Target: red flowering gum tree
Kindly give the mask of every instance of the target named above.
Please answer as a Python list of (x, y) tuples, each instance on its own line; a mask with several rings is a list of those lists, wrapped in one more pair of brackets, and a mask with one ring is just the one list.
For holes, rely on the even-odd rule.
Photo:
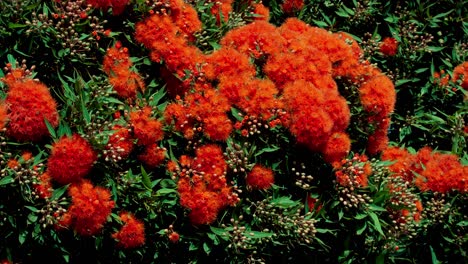
[(38, 141), (49, 135), (48, 129), (44, 120), (47, 120), (53, 127), (57, 127), (59, 122), (59, 117), (55, 100), (52, 97), (47, 87), (43, 84), (26, 76), (24, 69), (13, 69), (1, 80), (9, 87), (5, 102), (7, 109), (7, 117), (8, 123), (6, 133), (8, 137), (21, 142), (30, 141)]
[(66, 184), (79, 181), (90, 172), (94, 163), (97, 159), (97, 156), (92, 147), (86, 140), (77, 134), (75, 134), (71, 137), (64, 136), (52, 146), (52, 152), (48, 160), (47, 167), (47, 173), (56, 181), (61, 184)]

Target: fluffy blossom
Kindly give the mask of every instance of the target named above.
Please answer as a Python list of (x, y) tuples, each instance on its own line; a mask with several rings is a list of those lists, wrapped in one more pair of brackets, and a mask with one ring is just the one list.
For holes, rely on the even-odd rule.
[(136, 111), (130, 113), (130, 122), (133, 129), (133, 133), (134, 137), (139, 141), (136, 142), (140, 145), (150, 145), (162, 140), (163, 136), (162, 123), (159, 121), (151, 117), (151, 113), (152, 111), (150, 107), (144, 107), (142, 110)]
[(144, 83), (140, 75), (130, 69), (132, 67), (132, 63), (129, 56), (127, 48), (122, 47), (120, 42), (117, 42), (114, 47), (108, 49), (104, 58), (103, 63), (103, 69), (109, 77), (109, 81), (112, 86), (117, 93), (121, 98), (130, 99), (135, 99), (137, 91), (138, 90), (144, 91), (145, 87)]
[(97, 156), (92, 147), (86, 140), (77, 134), (75, 134), (71, 137), (65, 136), (52, 145), (52, 152), (47, 163), (47, 173), (56, 181), (61, 184), (66, 184), (79, 181), (90, 172), (94, 163), (97, 159)]
[(136, 218), (130, 213), (123, 212), (119, 214), (120, 219), (124, 224), (119, 231), (113, 234), (112, 237), (118, 241), (118, 246), (122, 247), (127, 249), (134, 248), (144, 245), (145, 241), (145, 233), (144, 226), (143, 222)]
[(127, 127), (123, 127), (119, 125), (116, 125), (111, 129), (116, 131), (109, 137), (108, 145), (107, 143), (106, 148), (104, 152), (104, 157), (108, 158), (120, 160), (126, 159), (132, 151), (134, 146), (133, 140)]
[(33, 186), (35, 189), (40, 198), (45, 199), (50, 198), (53, 190), (51, 182), (52, 178), (50, 177), (48, 173), (43, 173), (42, 175), (38, 177), (38, 182), (33, 185)]
[(282, 10), (286, 13), (288, 14), (299, 10), (303, 8), (304, 4), (304, 0), (284, 0), (284, 1), (281, 5)]
[(212, 223), (216, 218), (220, 210), (229, 205), (233, 205), (238, 202), (237, 194), (233, 192), (232, 188), (228, 186), (225, 176), (227, 168), (227, 165), (224, 159), (223, 153), (219, 146), (215, 145), (205, 145), (197, 149), (196, 154), (196, 160), (186, 156), (181, 156), (179, 160), (181, 168), (177, 168), (175, 173), (179, 175), (178, 186), (178, 191), (180, 195), (180, 202), (182, 206), (190, 209), (189, 217), (192, 223), (196, 225), (207, 224)]
[(92, 183), (86, 180), (81, 181), (70, 186), (68, 191), (72, 201), (68, 211), (62, 217), (59, 222), (60, 225), (67, 227), (71, 227), (79, 234), (85, 236), (89, 236), (97, 234), (103, 227), (103, 226), (114, 207), (114, 201), (112, 201), (110, 191), (101, 187), (96, 187), (92, 185)]
[(49, 132), (44, 119), (48, 121), (54, 128), (57, 127), (59, 120), (56, 103), (52, 97), (47, 87), (41, 83), (27, 78), (22, 79), (4, 80), (9, 88), (6, 98), (5, 103), (8, 109), (7, 120), (8, 118), (7, 132), (7, 136), (18, 141), (37, 141), (49, 135)]
[(351, 142), (348, 134), (341, 132), (336, 133), (332, 134), (326, 143), (323, 152), (325, 161), (329, 163), (339, 162), (348, 154), (351, 148)]
[(396, 176), (402, 177), (406, 180), (413, 182), (421, 191), (431, 191), (445, 193), (455, 190), (462, 192), (468, 192), (468, 168), (460, 163), (458, 156), (451, 154), (444, 154), (433, 152), (431, 148), (427, 147), (421, 149), (415, 154), (409, 154), (406, 150), (391, 148), (385, 151), (382, 158), (384, 160), (395, 161), (395, 163), (389, 166), (389, 169), (396, 174)]
[(264, 167), (260, 165), (255, 165), (251, 171), (248, 174), (246, 178), (246, 185), (253, 189), (269, 189), (274, 182), (274, 175), (272, 170), (268, 168)]
[(138, 154), (138, 159), (144, 163), (146, 165), (151, 168), (154, 168), (162, 164), (165, 159), (166, 151), (166, 149), (160, 147), (156, 144), (153, 144), (146, 146), (143, 152), (139, 156)]
[(107, 9), (111, 7), (112, 7), (112, 11), (113, 15), (118, 15), (122, 14), (125, 9), (126, 5), (128, 5), (129, 1), (130, 0), (88, 0), (85, 2), (95, 8), (103, 9)]
[(395, 38), (389, 37), (385, 37), (387, 38), (384, 38), (380, 45), (380, 52), (385, 55), (388, 56), (392, 56), (396, 55), (398, 48), (398, 42)]
[(452, 80), (453, 82), (457, 82), (460, 81), (460, 85), (466, 90), (468, 91), (468, 61), (467, 61), (455, 67), (453, 71), (453, 75)]
[(7, 122), (8, 117), (7, 114), (7, 109), (6, 105), (2, 102), (0, 102), (0, 130), (2, 130), (5, 126)]

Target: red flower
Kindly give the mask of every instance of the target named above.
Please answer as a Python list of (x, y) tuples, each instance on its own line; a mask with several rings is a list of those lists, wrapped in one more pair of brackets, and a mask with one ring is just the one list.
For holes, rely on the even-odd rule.
[(180, 237), (180, 235), (176, 232), (171, 232), (168, 236), (170, 241), (173, 243), (177, 243), (179, 241)]
[(5, 127), (8, 119), (7, 110), (7, 106), (2, 102), (0, 102), (0, 130), (3, 130)]
[(385, 38), (384, 38), (380, 45), (380, 52), (387, 56), (392, 56), (396, 55), (398, 48), (398, 43), (396, 39), (391, 37), (387, 37)]
[(151, 118), (151, 111), (152, 111), (150, 107), (145, 107), (141, 110), (130, 113), (130, 120), (133, 131), (134, 137), (139, 140), (136, 142), (140, 145), (150, 145), (162, 140), (163, 136), (164, 136), (162, 128), (162, 124), (158, 120)]
[(265, 21), (269, 21), (270, 17), (270, 13), (268, 8), (262, 4), (260, 3), (256, 3), (258, 4), (253, 4), (253, 9), (254, 7), (253, 14), (255, 15), (254, 19), (256, 20)]
[(466, 90), (468, 90), (468, 61), (467, 61), (455, 67), (453, 71), (453, 75), (452, 80), (453, 82), (457, 82), (460, 81), (462, 87)]
[(13, 80), (5, 80), (9, 88), (5, 102), (8, 108), (8, 117), (7, 136), (18, 141), (37, 141), (49, 135), (49, 131), (44, 121), (45, 118), (53, 127), (57, 126), (59, 121), (59, 117), (55, 100), (52, 97), (47, 87), (42, 83), (29, 79), (15, 79)]
[(112, 201), (110, 191), (100, 187), (94, 187), (91, 182), (83, 179), (82, 181), (71, 185), (68, 191), (72, 201), (67, 213), (60, 219), (59, 224), (73, 227), (78, 234), (85, 236), (89, 236), (97, 234), (103, 227), (103, 226), (114, 207), (114, 201)]
[(268, 168), (266, 168), (260, 165), (255, 165), (251, 171), (248, 174), (246, 178), (246, 182), (249, 187), (253, 189), (269, 189), (274, 182), (274, 175), (272, 170)]
[(42, 199), (46, 199), (51, 197), (53, 189), (52, 186), (51, 182), (52, 178), (46, 173), (44, 173), (38, 178), (39, 182), (33, 185), (38, 194)]
[(92, 6), (93, 8), (106, 9), (112, 7), (112, 9), (113, 15), (117, 15), (122, 14), (124, 10), (129, 1), (130, 0), (87, 0), (87, 4)]
[(284, 40), (276, 29), (275, 26), (265, 21), (256, 21), (241, 27), (236, 28), (230, 31), (221, 39), (220, 44), (226, 47), (232, 47), (234, 48), (243, 54), (249, 55), (255, 58), (259, 58), (262, 56), (272, 54), (283, 50)]
[(118, 241), (118, 246), (128, 249), (131, 248), (135, 248), (141, 246), (145, 244), (145, 235), (144, 226), (143, 222), (137, 219), (130, 213), (123, 212), (119, 216), (121, 220), (124, 224), (120, 230), (111, 236)]
[(153, 145), (146, 146), (144, 152), (138, 156), (138, 159), (144, 163), (146, 165), (151, 168), (154, 168), (162, 164), (165, 159), (166, 149), (160, 147), (156, 144), (151, 144)]
[(97, 159), (97, 156), (92, 147), (87, 141), (77, 134), (75, 134), (71, 137), (63, 137), (57, 142), (52, 145), (52, 152), (48, 160), (47, 167), (47, 173), (56, 181), (61, 184), (66, 184), (79, 181), (90, 172), (94, 163)]
[(121, 98), (130, 99), (135, 99), (137, 90), (144, 91), (145, 89), (145, 85), (140, 75), (129, 69), (133, 66), (128, 53), (128, 48), (122, 47), (120, 42), (117, 42), (113, 48), (108, 49), (104, 58), (103, 63), (103, 69), (109, 77), (109, 81), (112, 86), (117, 93)]
[(283, 4), (281, 5), (282, 9), (284, 12), (289, 14), (295, 11), (302, 9), (304, 5), (304, 0), (284, 0)]
[(226, 176), (227, 165), (224, 159), (223, 153), (220, 147), (216, 145), (206, 145), (197, 149), (196, 154), (196, 158), (193, 159), (184, 155), (180, 157), (179, 161), (180, 167), (173, 168), (179, 176), (178, 185), (178, 191), (180, 195), (180, 204), (190, 210), (189, 216), (191, 223), (195, 225), (208, 224), (216, 220), (219, 211), (227, 206), (236, 204), (239, 200), (236, 193), (227, 185)]
[(127, 127), (123, 127), (119, 125), (115, 125), (112, 129), (117, 131), (110, 136), (108, 143), (106, 146), (106, 150), (103, 155), (107, 158), (111, 158), (114, 160), (122, 160), (128, 158), (133, 149), (134, 143), (133, 145), (133, 140), (130, 135), (129, 129)]
[(392, 81), (387, 76), (383, 75), (378, 75), (366, 82), (361, 85), (359, 89), (360, 96), (361, 102), (366, 112), (377, 114), (381, 116), (385, 116), (393, 112), (396, 99), (396, 92)]
[(332, 134), (325, 145), (323, 152), (325, 161), (329, 163), (333, 163), (341, 161), (349, 152), (351, 148), (351, 142), (348, 135), (342, 132), (338, 132), (333, 134)]

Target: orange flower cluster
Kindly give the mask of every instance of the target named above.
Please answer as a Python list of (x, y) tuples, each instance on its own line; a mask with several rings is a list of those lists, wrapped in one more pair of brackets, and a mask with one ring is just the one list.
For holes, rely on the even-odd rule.
[(431, 148), (427, 147), (421, 149), (415, 154), (410, 154), (406, 149), (392, 147), (385, 150), (382, 154), (382, 160), (396, 161), (395, 163), (389, 166), (390, 171), (409, 182), (414, 183), (421, 191), (431, 191), (445, 193), (454, 190), (461, 192), (468, 192), (468, 167), (461, 164), (457, 155), (449, 154), (444, 154), (433, 152)]
[(157, 143), (163, 139), (164, 135), (161, 122), (151, 117), (151, 107), (144, 107), (143, 109), (130, 113), (130, 122), (133, 129), (133, 137), (137, 139), (137, 144), (145, 147), (144, 152), (137, 157), (148, 166), (152, 168), (159, 166), (164, 160), (165, 156), (166, 150), (158, 146)]
[(2, 102), (0, 100), (0, 130), (3, 130), (5, 128), (8, 118), (7, 110), (7, 106)]
[(129, 58), (128, 49), (122, 46), (120, 42), (117, 42), (114, 47), (108, 49), (104, 58), (103, 63), (103, 69), (109, 77), (109, 81), (112, 86), (117, 93), (119, 97), (126, 99), (135, 99), (136, 97), (137, 90), (144, 91), (145, 85), (141, 77), (137, 72), (130, 70), (132, 63)]
[(283, 12), (289, 14), (299, 10), (303, 8), (304, 6), (304, 0), (284, 0), (284, 1), (281, 5)]
[[(388, 117), (393, 110), (396, 97), (394, 87), (390, 79), (368, 63), (361, 61), (362, 52), (359, 46), (351, 37), (344, 33), (331, 33), (323, 29), (312, 27), (295, 18), (287, 19), (283, 25), (277, 27), (265, 21), (256, 21), (228, 32), (220, 41), (221, 48), (208, 55), (204, 55), (195, 47), (190, 45), (188, 34), (184, 35), (171, 16), (163, 13), (152, 16), (137, 25), (136, 39), (151, 50), (151, 56), (154, 61), (164, 60), (168, 73), (173, 73), (180, 77), (188, 72), (192, 76), (174, 91), (168, 83), (169, 94), (180, 95), (177, 102), (168, 106), (165, 113), (166, 121), (173, 123), (176, 130), (181, 131), (187, 139), (192, 139), (197, 130), (214, 140), (225, 140), (231, 132), (233, 126), (225, 114), (234, 105), (246, 116), (269, 122), (278, 117), (279, 110), (284, 109), (288, 114), (281, 116), (281, 123), (288, 128), (297, 139), (298, 143), (304, 144), (312, 150), (322, 152), (328, 162), (339, 162), (351, 148), (349, 136), (345, 132), (349, 124), (350, 111), (346, 101), (340, 94), (334, 78), (343, 78), (348, 79), (360, 86), (360, 98), (364, 108), (370, 115), (369, 122), (376, 128), (374, 134), (370, 135), (368, 150), (370, 154), (376, 154), (387, 146), (387, 131), (390, 124)], [(256, 69), (255, 60), (264, 61), (263, 69)], [(175, 9), (175, 4), (168, 9)], [(240, 129), (242, 124), (235, 128)]]
[(114, 207), (114, 201), (112, 201), (110, 191), (100, 187), (96, 187), (90, 182), (85, 179), (70, 186), (68, 191), (70, 196), (71, 196), (72, 202), (66, 213), (61, 218), (59, 222), (59, 227), (73, 227), (78, 234), (85, 236), (89, 236), (97, 234), (103, 227), (103, 226)]
[(233, 192), (232, 187), (228, 186), (225, 175), (227, 170), (227, 165), (224, 159), (223, 153), (220, 147), (216, 145), (205, 145), (196, 149), (196, 157), (193, 159), (185, 155), (181, 156), (179, 162), (181, 167), (173, 168), (175, 173), (179, 176), (178, 185), (178, 189), (180, 196), (180, 204), (184, 207), (190, 209), (189, 218), (194, 225), (209, 224), (215, 220), (220, 210), (230, 205), (235, 205), (239, 200), (237, 194)]
[(345, 187), (347, 186), (352, 187), (368, 187), (368, 177), (372, 172), (371, 164), (368, 160), (367, 156), (363, 155), (355, 154), (352, 159), (346, 159), (342, 160), (340, 164), (336, 164), (335, 170), (335, 174), (338, 184)]
[(341, 160), (344, 156), (335, 155), (340, 153), (346, 154), (349, 150), (343, 148), (351, 144), (345, 144), (338, 152), (330, 149), (337, 147), (331, 145), (335, 143), (332, 136), (339, 131), (342, 138), (347, 138), (346, 134), (340, 132), (345, 130), (349, 123), (350, 114), (345, 99), (339, 96), (336, 90), (323, 90), (318, 88), (311, 83), (302, 80), (298, 80), (287, 85), (284, 89), (283, 97), (285, 108), (289, 115), (289, 121), (288, 119), (289, 129), (296, 138), (298, 142), (305, 145), (312, 150), (317, 151), (321, 151), (328, 150), (327, 158), (331, 162)]
[(196, 132), (202, 132), (211, 139), (217, 141), (225, 141), (231, 133), (233, 127), (231, 122), (226, 113), (230, 108), (228, 101), (222, 94), (209, 86), (205, 86), (202, 93), (193, 92), (185, 97), (184, 101), (179, 100), (179, 102), (168, 105), (164, 113), (166, 122), (174, 124), (177, 131), (181, 131), (187, 139), (192, 139), (195, 135)]
[(126, 5), (128, 5), (129, 1), (130, 0), (86, 0), (87, 4), (92, 6), (93, 8), (106, 9), (112, 7), (112, 14), (114, 15), (118, 15), (122, 14), (125, 9)]
[(119, 231), (113, 234), (112, 237), (118, 241), (118, 246), (126, 249), (135, 248), (144, 245), (145, 241), (145, 235), (144, 226), (143, 222), (135, 218), (133, 214), (125, 212), (121, 212), (119, 216), (121, 220), (124, 224)]
[(189, 41), (194, 39), (193, 33), (201, 30), (202, 26), (193, 7), (181, 0), (170, 0), (167, 4), (168, 13), (156, 14), (141, 22), (136, 25), (135, 39), (151, 50), (150, 58), (156, 62), (164, 61), (167, 70), (161, 73), (168, 83), (167, 88), (170, 95), (174, 97), (178, 95), (182, 96), (190, 88), (190, 84), (199, 77), (202, 53), (195, 47), (189, 45)]
[(383, 39), (383, 40), (380, 44), (380, 52), (386, 56), (395, 56), (398, 50), (398, 43), (396, 39), (391, 37), (387, 37)]
[(151, 113), (152, 111), (151, 107), (145, 107), (139, 111), (131, 112), (130, 115), (130, 121), (133, 131), (134, 137), (138, 140), (136, 144), (143, 145), (150, 145), (155, 143), (158, 141), (162, 140), (163, 136), (162, 125), (159, 121), (151, 117)]
[(0, 125), (5, 125), (5, 120), (9, 121), (6, 132), (7, 136), (20, 142), (31, 141), (38, 141), (49, 135), (49, 132), (44, 119), (48, 121), (54, 128), (58, 126), (59, 120), (59, 116), (57, 110), (57, 106), (48, 89), (45, 85), (28, 77), (24, 69), (12, 69), (9, 67), (10, 72), (0, 80), (7, 85), (9, 89), (7, 93), (5, 103), (7, 110), (7, 114), (5, 119), (5, 106), (0, 107)]
[(128, 158), (134, 147), (133, 140), (131, 136), (128, 128), (118, 125), (116, 125), (111, 129), (116, 131), (109, 137), (108, 145), (107, 143), (104, 153), (105, 158), (109, 159), (118, 160), (122, 160)]
[(97, 159), (97, 156), (92, 147), (87, 141), (78, 134), (75, 134), (71, 137), (65, 136), (52, 145), (52, 152), (48, 159), (47, 168), (47, 173), (56, 181), (61, 184), (67, 184), (80, 181), (84, 177), (90, 172), (94, 163)]
[(221, 25), (221, 21), (226, 22), (229, 20), (229, 16), (232, 11), (232, 5), (234, 1), (232, 0), (207, 0), (207, 3), (213, 3), (213, 5), (210, 11), (215, 17), (219, 25), (220, 23)]
[(268, 168), (264, 167), (260, 165), (255, 165), (252, 169), (248, 174), (246, 178), (246, 183), (249, 188), (256, 189), (260, 189), (265, 190), (270, 188), (274, 182), (274, 175), (272, 170)]
[(466, 61), (459, 65), (454, 68), (453, 73), (452, 81), (455, 82), (461, 81), (460, 82), (461, 87), (467, 91), (468, 91), (468, 61)]
[(33, 185), (33, 186), (37, 192), (40, 198), (45, 199), (50, 198), (52, 195), (53, 190), (51, 182), (52, 179), (48, 173), (44, 173), (38, 178), (38, 182)]
[(370, 114), (368, 122), (376, 128), (373, 134), (369, 136), (367, 150), (369, 154), (374, 155), (384, 150), (388, 145), (388, 137), (387, 135), (390, 124), (390, 120), (389, 115), (393, 112), (396, 99), (396, 94), (394, 86), (391, 80), (385, 75), (378, 74), (362, 84), (359, 90), (361, 102), (365, 110)]
[(270, 17), (270, 13), (268, 8), (261, 3), (253, 3), (252, 5), (253, 9), (253, 13), (255, 16), (254, 20), (265, 21), (269, 21)]

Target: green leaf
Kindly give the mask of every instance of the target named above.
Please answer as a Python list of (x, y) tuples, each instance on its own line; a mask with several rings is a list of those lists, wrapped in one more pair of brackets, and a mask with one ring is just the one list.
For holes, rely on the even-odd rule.
[(54, 128), (47, 119), (44, 118), (44, 121), (50, 134), (52, 138), (56, 139), (57, 137), (57, 135)]
[(35, 223), (37, 221), (38, 217), (36, 214), (32, 213), (30, 213), (27, 218), (28, 218), (28, 222), (31, 223)]
[(231, 113), (236, 120), (241, 121), (243, 120), (243, 117), (239, 115), (240, 111), (237, 109), (233, 107), (231, 107)]
[(175, 189), (163, 188), (157, 191), (157, 195), (163, 195), (173, 193), (177, 193), (177, 191)]
[(244, 233), (246, 237), (253, 239), (258, 238), (256, 239), (263, 238), (268, 238), (272, 237), (275, 233), (271, 232), (265, 232), (253, 231), (249, 231)]
[(370, 211), (369, 210), (369, 215), (371, 218), (373, 222), (373, 225), (378, 232), (383, 236), (385, 237), (383, 230), (382, 230), (380, 222), (378, 217), (374, 212)]
[(373, 211), (378, 211), (385, 212), (388, 211), (384, 208), (380, 206), (378, 206), (374, 204), (369, 204), (369, 208)]
[(357, 235), (360, 235), (366, 230), (367, 226), (366, 222), (363, 222), (363, 224), (356, 232)]
[(219, 239), (215, 234), (211, 233), (207, 233), (207, 236), (212, 240), (214, 245), (218, 245), (220, 244), (220, 240)]
[(324, 28), (324, 27), (328, 27), (328, 24), (326, 22), (317, 20), (312, 20), (313, 23), (317, 26)]
[(286, 209), (294, 206), (298, 203), (292, 200), (288, 197), (278, 197), (280, 198), (273, 199), (271, 202), (271, 204), (277, 205), (279, 207), (284, 208)]
[(51, 197), (51, 200), (56, 200), (62, 196), (68, 188), (70, 184), (63, 186), (57, 189), (55, 189)]
[(23, 206), (26, 208), (32, 211), (33, 212), (38, 212), (40, 211), (36, 208), (31, 206)]
[(441, 263), (437, 258), (437, 257), (431, 245), (430, 247), (432, 262), (433, 264), (437, 264)]
[(228, 232), (224, 229), (222, 228), (214, 227), (210, 226), (210, 230), (215, 234), (219, 236), (224, 240), (229, 240), (229, 236)]
[(261, 149), (259, 152), (255, 153), (254, 157), (255, 156), (256, 157), (264, 153), (276, 152), (276, 151), (280, 150), (280, 147), (276, 146), (271, 146), (273, 147), (269, 147)]
[(8, 28), (12, 29), (23, 28), (27, 26), (27, 25), (15, 23), (9, 22), (8, 24)]
[(189, 251), (193, 251), (198, 250), (199, 247), (197, 247), (199, 246), (192, 243), (189, 245)]
[(426, 49), (432, 52), (438, 52), (444, 49), (446, 47), (443, 47), (429, 46), (428, 45)]
[(3, 178), (0, 181), (0, 186), (3, 185), (5, 185), (10, 184), (14, 182), (14, 180), (11, 176), (7, 176)]
[(209, 255), (211, 251), (211, 249), (207, 243), (203, 243), (203, 248), (207, 255)]
[(81, 104), (81, 105), (84, 121), (85, 119), (85, 124), (89, 124), (91, 121), (91, 117), (89, 112), (86, 107), (84, 103)]
[(25, 242), (27, 234), (28, 233), (24, 230), (20, 231), (19, 235), (18, 240), (21, 246), (24, 242)]
[(142, 180), (142, 181), (144, 185), (147, 189), (151, 190), (152, 184), (150, 178), (148, 174), (145, 170), (143, 166), (141, 166)]
[(338, 220), (341, 220), (344, 214), (345, 213), (341, 210), (339, 211), (338, 212)]

